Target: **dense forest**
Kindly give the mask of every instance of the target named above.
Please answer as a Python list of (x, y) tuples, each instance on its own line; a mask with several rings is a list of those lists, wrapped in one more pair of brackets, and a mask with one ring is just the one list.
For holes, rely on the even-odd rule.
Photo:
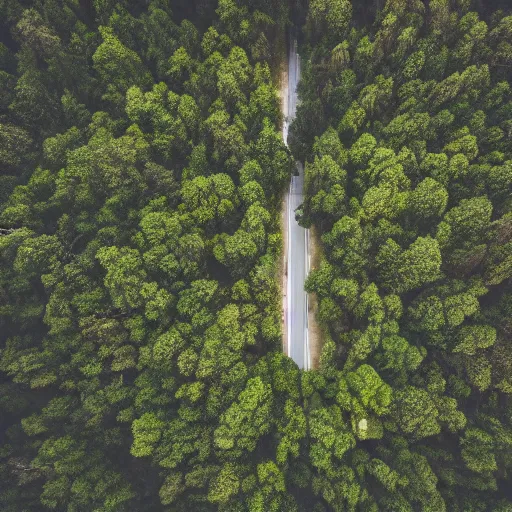
[[(8, 512), (345, 512), (512, 512), (512, 88), (512, 15), (506, 1), (450, 0), (187, 0), (0, 0), (0, 510)], [(282, 353), (280, 269), (283, 241), (280, 222), (282, 197), (294, 170), (294, 160), (305, 161), (305, 200), (299, 222), (314, 227), (322, 258), (306, 282), (306, 290), (317, 297), (324, 344), (318, 369), (302, 371)], [(303, 70), (296, 121), (291, 125), (289, 150), (282, 140), (278, 86), (289, 32), (298, 33)]]
[(301, 221), (306, 226), (314, 226), (321, 238), (322, 262), (308, 277), (307, 291), (317, 294), (325, 341), (319, 373), (322, 410), (342, 420), (347, 433), (337, 426), (332, 454), (319, 463), (311, 445), (312, 489), (333, 510), (512, 511), (512, 292), (512, 90), (512, 17), (469, 0), (389, 0), (372, 12), (346, 0), (312, 0), (303, 27), (303, 74), (297, 118), (292, 127), (294, 153), (305, 162), (305, 199)]

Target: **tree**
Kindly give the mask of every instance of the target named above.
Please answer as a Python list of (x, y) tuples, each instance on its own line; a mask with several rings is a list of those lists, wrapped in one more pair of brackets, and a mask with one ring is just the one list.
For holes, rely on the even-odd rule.
[(238, 493), (240, 485), (239, 477), (237, 473), (237, 469), (235, 465), (231, 463), (227, 463), (222, 468), (218, 474), (212, 479), (208, 494), (208, 500), (213, 503), (227, 503), (232, 497)]
[(240, 102), (245, 103), (247, 100), (246, 90), (251, 78), (251, 67), (246, 54), (242, 48), (238, 47), (234, 47), (227, 58), (223, 62), (218, 71), (218, 79), (217, 86), (219, 91), (220, 97), (228, 107)]
[(18, 79), (15, 88), (15, 96), (9, 108), (15, 118), (25, 125), (33, 127), (39, 126), (43, 127), (43, 136), (52, 134), (61, 115), (61, 110), (56, 92), (47, 86), (44, 75), (38, 70), (33, 67), (29, 67)]
[(313, 147), (313, 151), (321, 158), (324, 156), (330, 156), (339, 167), (342, 168), (348, 164), (348, 153), (343, 146), (336, 131), (330, 126), (321, 136), (316, 138)]
[(332, 472), (335, 466), (335, 460), (341, 460), (347, 451), (355, 447), (355, 439), (352, 433), (347, 430), (342, 418), (340, 410), (338, 406), (331, 406), (328, 408), (324, 407), (313, 410), (310, 414), (309, 430), (312, 441), (312, 445), (310, 451), (311, 462), (318, 470), (328, 474)]
[(458, 337), (458, 342), (452, 351), (458, 353), (463, 353), (467, 355), (474, 355), (477, 349), (484, 349), (494, 345), (496, 338), (496, 331), (493, 327), (485, 325), (475, 325), (471, 326), (467, 325), (460, 329)]
[(178, 472), (171, 472), (165, 479), (164, 483), (160, 489), (159, 493), (160, 499), (163, 505), (168, 505), (174, 502), (185, 489), (185, 485), (183, 483), (183, 477), (182, 473)]
[(395, 393), (394, 408), (394, 414), (395, 420), (400, 431), (414, 439), (419, 439), (438, 434), (441, 430), (440, 426), (437, 420), (439, 413), (434, 402), (430, 397), (427, 391), (409, 386)]
[(411, 193), (408, 198), (408, 209), (410, 209), (411, 221), (413, 218), (415, 223), (418, 216), (422, 222), (429, 222), (433, 219), (440, 218), (446, 210), (449, 195), (446, 189), (438, 182), (428, 177), (421, 181), (418, 185)]
[(350, 3), (344, 0), (314, 0), (309, 7), (307, 25), (309, 32), (309, 37), (316, 41), (324, 36), (329, 43), (342, 40), (349, 26), (352, 14), (352, 8)]
[(214, 153), (214, 160), (223, 160), (230, 169), (234, 169), (239, 168), (244, 161), (247, 154), (247, 149), (244, 138), (244, 134), (247, 128), (242, 122), (231, 123), (229, 113), (223, 109), (219, 109), (211, 114), (209, 118), (204, 123), (213, 139)]
[(245, 388), (240, 394), (237, 401), (222, 415), (220, 425), (214, 432), (214, 439), (215, 445), (218, 449), (230, 452), (234, 455), (240, 454), (245, 450), (251, 452), (255, 450), (258, 441), (261, 436), (269, 431), (271, 424), (270, 414), (272, 401), (272, 392), (270, 386), (262, 381), (259, 376), (248, 380)]
[(124, 96), (129, 87), (133, 85), (140, 87), (148, 86), (151, 82), (151, 76), (144, 66), (140, 58), (137, 53), (123, 45), (120, 40), (116, 37), (110, 27), (100, 27), (99, 30), (101, 34), (103, 41), (98, 47), (93, 56), (94, 68), (98, 73), (102, 82), (105, 92), (103, 98), (108, 100), (119, 106), (123, 104)]
[(158, 79), (163, 79), (167, 68), (167, 62), (173, 49), (178, 44), (174, 42), (177, 32), (177, 28), (170, 15), (169, 11), (164, 4), (157, 2), (150, 2), (147, 12), (143, 12), (140, 17), (142, 28), (142, 37), (145, 43), (144, 47), (146, 60), (155, 64)]
[(397, 243), (390, 239), (382, 246), (376, 258), (376, 263), (380, 271), (379, 276), (384, 286), (397, 293), (402, 293), (421, 286), (426, 283), (433, 282), (440, 279), (441, 255), (437, 241), (429, 237), (424, 238), (418, 237), (407, 250), (402, 250)]
[(306, 164), (304, 183), (305, 193), (311, 198), (305, 202), (304, 208), (305, 222), (310, 223), (320, 219), (331, 218), (335, 219), (344, 211), (346, 199), (345, 195), (346, 173), (329, 155), (325, 155), (320, 158), (316, 157), (314, 163), (310, 165)]
[(442, 222), (438, 225), (436, 237), (444, 254), (451, 250), (446, 262), (456, 270), (467, 273), (483, 259), (486, 238), (484, 234), (489, 227), (492, 213), (492, 204), (487, 197), (483, 196), (460, 200), (460, 204), (447, 212)]
[(249, 331), (248, 326), (243, 320), (240, 309), (231, 303), (221, 310), (217, 318), (217, 322), (205, 331), (205, 340), (198, 358), (198, 363), (195, 373), (198, 378), (207, 380), (216, 377), (222, 376), (221, 380), (227, 382), (229, 377), (233, 392), (238, 392), (240, 387), (244, 385), (247, 375), (247, 370), (242, 361), (244, 348), (255, 343), (254, 334)]
[(234, 205), (237, 201), (235, 194), (235, 188), (232, 180), (227, 174), (221, 173), (207, 177), (200, 176), (189, 181), (183, 182), (181, 194), (184, 207), (190, 212), (198, 224), (214, 224), (214, 221), (218, 221), (227, 220), (234, 210)]
[(164, 423), (151, 413), (146, 413), (132, 423), (133, 442), (130, 452), (137, 457), (149, 456), (153, 451), (155, 446), (160, 439), (162, 430)]
[(360, 439), (382, 438), (383, 428), (377, 417), (383, 415), (388, 412), (388, 407), (391, 402), (392, 394), (391, 387), (383, 382), (371, 365), (363, 364), (354, 371), (348, 373), (345, 379), (340, 379), (338, 392), (336, 396), (337, 403), (344, 409), (350, 411), (352, 428), (355, 435)]
[(96, 256), (107, 272), (105, 278), (105, 286), (109, 289), (113, 302), (115, 306), (122, 309), (131, 308), (135, 308), (141, 305), (143, 301), (141, 290), (143, 284), (146, 277), (146, 273), (142, 267), (142, 261), (139, 254), (136, 250), (124, 247), (120, 248), (112, 246), (110, 247), (102, 247), (98, 252)]
[(39, 13), (36, 9), (24, 9), (21, 19), (16, 26), (17, 34), (22, 43), (29, 47), (34, 53), (48, 61), (53, 55), (61, 50), (61, 39), (53, 32), (51, 28), (47, 26)]
[(23, 170), (24, 164), (30, 162), (31, 158), (30, 152), (33, 142), (29, 134), (23, 129), (14, 125), (4, 124), (0, 124), (0, 163), (5, 173), (20, 174)]
[(193, 60), (189, 55), (187, 51), (184, 47), (180, 47), (168, 58), (168, 68), (166, 74), (171, 78), (172, 82), (178, 90), (181, 88), (181, 84), (190, 77), (193, 70), (194, 64)]
[(475, 314), (479, 309), (478, 297), (487, 293), (487, 289), (480, 280), (476, 279), (465, 282), (453, 280), (447, 284), (438, 286), (431, 291), (427, 291), (412, 302), (409, 308), (409, 313), (413, 321), (413, 329), (420, 331), (436, 331), (445, 326), (452, 328), (461, 325), (467, 317)]
[(372, 135), (367, 133), (363, 133), (351, 147), (349, 152), (352, 165), (359, 167), (363, 167), (367, 165), (373, 155), (377, 144), (376, 139)]
[(413, 371), (417, 369), (424, 358), (424, 351), (419, 350), (418, 348), (408, 343), (406, 339), (397, 335), (393, 335), (382, 339), (382, 354), (378, 359), (384, 370), (389, 370), (397, 374), (401, 375), (403, 380), (405, 378), (404, 373)]
[(269, 118), (263, 119), (263, 127), (258, 136), (253, 146), (252, 157), (257, 159), (262, 170), (262, 186), (267, 193), (273, 197), (283, 188), (292, 171), (293, 161), (282, 139), (281, 135), (272, 124)]

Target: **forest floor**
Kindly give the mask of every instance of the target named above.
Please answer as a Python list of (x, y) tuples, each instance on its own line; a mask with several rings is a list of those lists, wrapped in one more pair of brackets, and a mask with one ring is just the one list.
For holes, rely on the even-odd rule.
[[(311, 365), (311, 369), (318, 368), (323, 342), (322, 341), (322, 329), (319, 324), (317, 319), (318, 309), (318, 300), (316, 294), (312, 293), (308, 295), (308, 337)], [(309, 254), (311, 259), (310, 266), (310, 270), (313, 270), (320, 265), (322, 254), (322, 249), (318, 234), (314, 226), (309, 229)]]

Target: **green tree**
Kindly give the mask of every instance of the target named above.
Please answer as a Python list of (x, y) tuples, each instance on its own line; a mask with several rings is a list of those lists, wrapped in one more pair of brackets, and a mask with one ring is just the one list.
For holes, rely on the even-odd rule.
[(124, 100), (124, 96), (129, 87), (133, 85), (141, 87), (148, 86), (151, 82), (151, 76), (144, 66), (140, 58), (137, 53), (123, 45), (121, 41), (115, 35), (110, 27), (99, 27), (103, 41), (98, 47), (93, 56), (94, 67), (98, 73), (102, 82), (104, 89), (104, 99), (111, 101), (118, 106), (122, 105)]
[(382, 246), (376, 258), (377, 268), (381, 269), (379, 276), (383, 284), (393, 292), (402, 293), (419, 287), (427, 283), (436, 281), (440, 278), (441, 256), (438, 243), (435, 239), (418, 237), (406, 250), (402, 250), (397, 243), (390, 239)]
[(214, 431), (214, 442), (218, 449), (230, 452), (234, 455), (240, 454), (245, 450), (253, 453), (261, 436), (268, 432), (272, 424), (270, 415), (272, 402), (272, 392), (270, 386), (262, 381), (260, 377), (248, 380), (245, 388), (240, 394), (238, 398), (221, 417), (220, 426)]

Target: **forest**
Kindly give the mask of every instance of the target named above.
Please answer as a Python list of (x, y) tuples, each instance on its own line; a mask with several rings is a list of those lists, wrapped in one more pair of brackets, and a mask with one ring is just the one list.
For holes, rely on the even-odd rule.
[[(45, 0), (0, 0), (0, 511), (13, 512), (512, 512), (512, 7), (505, 0)], [(316, 232), (322, 260), (305, 281), (306, 291), (317, 298), (323, 346), (318, 367), (304, 372), (283, 353), (279, 269), (284, 244), (279, 212), (297, 160), (305, 163), (305, 198), (298, 221)], [(289, 149), (282, 139), (279, 88), (288, 37), (292, 29), (298, 36), (302, 70), (297, 117), (290, 127)]]

